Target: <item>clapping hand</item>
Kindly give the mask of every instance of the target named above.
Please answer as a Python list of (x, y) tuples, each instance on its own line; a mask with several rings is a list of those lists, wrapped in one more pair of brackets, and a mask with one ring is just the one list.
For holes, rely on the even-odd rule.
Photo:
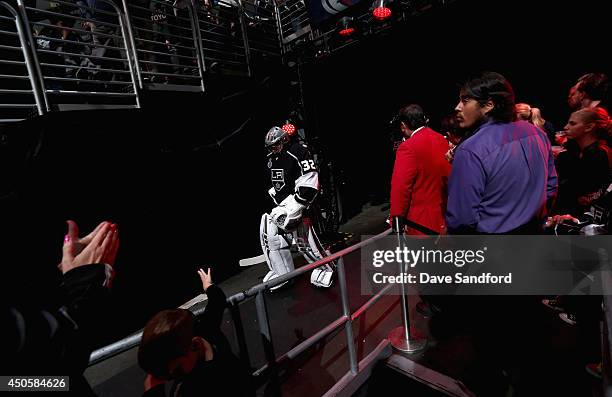
[(119, 239), (117, 225), (106, 221), (99, 224), (94, 231), (82, 238), (78, 237), (79, 232), (77, 224), (74, 221), (68, 220), (68, 232), (64, 238), (63, 253), (62, 260), (59, 267), (64, 274), (73, 269), (87, 264), (102, 263), (114, 266), (115, 261), (119, 245)]

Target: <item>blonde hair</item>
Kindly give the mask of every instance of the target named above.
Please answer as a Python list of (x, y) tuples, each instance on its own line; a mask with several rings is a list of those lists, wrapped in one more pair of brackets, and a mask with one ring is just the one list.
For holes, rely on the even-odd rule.
[(518, 120), (524, 120), (529, 122), (539, 128), (544, 130), (545, 121), (541, 115), (541, 112), (539, 108), (533, 107), (526, 103), (519, 103), (515, 105), (515, 110)]
[(536, 126), (543, 130), (544, 130), (544, 126), (545, 122), (541, 115), (540, 109), (533, 107), (535, 108), (531, 108), (531, 119), (530, 121)]
[(583, 108), (573, 113), (579, 116), (584, 123), (594, 123), (596, 128), (595, 131), (596, 136), (600, 139), (609, 139), (612, 135), (612, 121), (608, 113), (604, 108), (598, 107), (592, 108)]
[(518, 120), (532, 121), (531, 120), (531, 115), (532, 109), (530, 105), (526, 103), (519, 103), (515, 104), (515, 112)]

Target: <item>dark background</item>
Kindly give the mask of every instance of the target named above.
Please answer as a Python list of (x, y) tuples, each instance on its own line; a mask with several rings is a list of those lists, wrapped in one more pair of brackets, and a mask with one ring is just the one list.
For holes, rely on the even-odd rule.
[[(0, 159), (2, 198), (0, 213), (2, 236), (3, 292), (12, 300), (26, 299), (48, 305), (54, 304), (52, 288), (59, 279), (55, 266), (60, 258), (66, 219), (75, 219), (87, 233), (103, 218), (118, 222), (122, 237), (114, 290), (117, 306), (117, 323), (108, 332), (119, 334), (138, 329), (155, 310), (180, 305), (200, 292), (195, 268), (210, 265), (218, 282), (238, 272), (238, 259), (260, 254), (258, 229), (261, 212), (270, 209), (264, 165), (263, 137), (268, 128), (288, 115), (291, 106), (290, 71), (266, 67), (251, 81), (211, 78), (207, 95), (179, 94), (144, 94), (142, 110), (59, 113), (1, 128)], [(386, 201), (393, 158), (387, 124), (400, 105), (417, 101), (428, 111), (433, 128), (456, 105), (459, 84), (482, 69), (503, 73), (515, 88), (517, 99), (541, 108), (543, 116), (561, 130), (568, 116), (566, 98), (568, 89), (581, 74), (594, 71), (610, 74), (608, 16), (601, 1), (582, 1), (578, 3), (464, 0), (414, 18), (382, 35), (366, 38), (325, 58), (307, 62), (302, 69), (307, 135), (318, 136), (343, 179), (342, 194), (346, 217), (354, 216), (367, 201)], [(217, 142), (247, 120), (251, 119), (242, 131), (218, 146)]]
[(578, 77), (589, 72), (612, 73), (610, 52), (609, 17), (604, 8), (605, 1), (557, 2), (541, 1), (492, 1), (470, 0), (454, 2), (446, 8), (436, 9), (413, 18), (384, 36), (362, 37), (358, 44), (347, 47), (309, 64), (305, 88), (312, 122), (326, 139), (331, 150), (345, 169), (354, 193), (348, 196), (362, 196), (365, 189), (376, 195), (387, 183), (393, 160), (380, 155), (388, 148), (386, 127), (388, 121), (401, 105), (415, 102), (421, 104), (430, 118), (432, 128), (438, 128), (440, 119), (454, 109), (458, 100), (459, 87), (467, 78), (485, 70), (501, 72), (513, 85), (517, 102), (526, 102), (541, 109), (544, 118), (551, 121), (560, 131), (569, 117), (566, 100), (568, 91)]

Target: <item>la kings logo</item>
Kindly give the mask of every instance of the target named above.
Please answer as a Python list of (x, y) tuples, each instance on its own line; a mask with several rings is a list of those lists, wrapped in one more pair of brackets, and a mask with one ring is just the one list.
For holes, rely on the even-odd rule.
[(271, 169), (271, 177), (272, 183), (274, 187), (277, 192), (279, 191), (285, 186), (284, 171), (283, 169)]

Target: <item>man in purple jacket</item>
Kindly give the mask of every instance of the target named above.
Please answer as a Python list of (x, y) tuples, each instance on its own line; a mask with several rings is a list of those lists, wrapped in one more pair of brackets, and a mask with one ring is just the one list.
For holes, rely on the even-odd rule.
[(471, 134), (456, 150), (448, 186), (449, 192), (446, 220), (449, 234), (538, 234), (546, 215), (547, 205), (554, 197), (557, 189), (557, 178), (550, 143), (546, 135), (526, 121), (515, 121), (513, 88), (502, 75), (492, 72), (484, 72), (478, 77), (468, 81), (461, 90), (459, 103), (456, 107), (457, 118), (460, 128), (471, 130)]
[[(545, 133), (526, 121), (515, 121), (513, 89), (506, 79), (498, 73), (486, 72), (478, 77), (468, 81), (460, 91), (460, 101), (456, 107), (458, 126), (468, 131), (467, 136), (456, 149), (448, 186), (449, 193), (446, 216), (446, 224), (450, 234), (538, 234), (544, 222), (548, 206), (556, 194), (557, 178), (550, 143)], [(502, 369), (512, 368), (520, 362), (516, 354), (535, 340), (526, 334), (527, 330), (517, 318), (525, 318), (530, 311), (531, 301), (518, 296), (489, 296), (485, 299), (481, 296), (453, 296), (444, 312), (456, 312), (452, 320), (465, 321), (474, 332), (474, 342), (478, 352), (482, 370), (479, 383), (470, 385), (478, 395), (496, 396), (506, 395), (507, 378)], [(521, 364), (520, 369), (526, 371), (530, 370)]]

